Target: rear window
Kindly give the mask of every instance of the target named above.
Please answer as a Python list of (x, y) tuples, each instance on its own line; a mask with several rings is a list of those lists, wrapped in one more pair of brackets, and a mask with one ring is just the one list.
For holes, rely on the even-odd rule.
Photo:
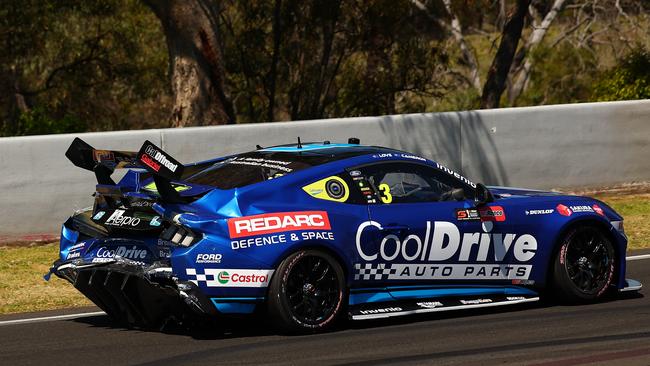
[(186, 179), (187, 182), (197, 184), (213, 186), (220, 189), (228, 189), (239, 188), (248, 185), (280, 177), (293, 172), (301, 170), (333, 160), (324, 156), (310, 155), (308, 156), (296, 154), (282, 153), (272, 153), (252, 152), (233, 157), (217, 163)]

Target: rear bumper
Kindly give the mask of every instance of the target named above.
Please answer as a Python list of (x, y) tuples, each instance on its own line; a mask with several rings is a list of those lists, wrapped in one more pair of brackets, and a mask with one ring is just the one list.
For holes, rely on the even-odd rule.
[(218, 315), (216, 308), (209, 299), (205, 297), (194, 283), (178, 280), (173, 274), (171, 268), (155, 264), (147, 266), (119, 258), (107, 263), (85, 263), (79, 260), (75, 261), (55, 262), (50, 272), (68, 281), (94, 303), (114, 319), (130, 326), (146, 328), (160, 328), (170, 322), (182, 324), (199, 319)]

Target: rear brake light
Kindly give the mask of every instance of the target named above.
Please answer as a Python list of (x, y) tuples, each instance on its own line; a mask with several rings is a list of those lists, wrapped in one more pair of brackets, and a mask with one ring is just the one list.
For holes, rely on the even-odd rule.
[(197, 236), (187, 228), (174, 225), (170, 225), (169, 227), (164, 230), (161, 234), (160, 238), (164, 240), (169, 241), (173, 244), (185, 247), (189, 247), (197, 241)]

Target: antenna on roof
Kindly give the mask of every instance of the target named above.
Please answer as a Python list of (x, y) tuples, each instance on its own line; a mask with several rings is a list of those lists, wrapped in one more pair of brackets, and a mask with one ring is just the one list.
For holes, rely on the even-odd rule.
[(348, 144), (358, 144), (356, 145), (360, 144), (360, 139), (355, 137), (350, 137), (348, 140)]
[(297, 148), (301, 149), (302, 147), (302, 146), (301, 142), (300, 137), (297, 137), (298, 142), (297, 147)]

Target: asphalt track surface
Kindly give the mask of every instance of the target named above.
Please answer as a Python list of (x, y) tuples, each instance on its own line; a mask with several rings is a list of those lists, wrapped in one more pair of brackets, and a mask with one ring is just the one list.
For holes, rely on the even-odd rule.
[[(232, 322), (224, 329), (207, 331), (148, 332), (115, 327), (105, 315), (92, 315), (74, 319), (38, 320), (26, 323), (1, 323), (8, 320), (97, 311), (96, 307), (32, 314), (0, 316), (0, 365), (181, 365), (293, 364), (382, 365), (387, 364), (490, 365), (650, 365), (650, 263), (650, 259), (628, 261), (628, 277), (640, 280), (647, 286), (641, 293), (598, 304), (573, 306), (543, 303), (469, 311), (412, 316), (380, 321), (348, 322), (335, 331), (325, 334), (302, 336), (279, 335), (270, 331), (257, 320), (249, 318)], [(627, 255), (649, 254), (645, 251)]]

